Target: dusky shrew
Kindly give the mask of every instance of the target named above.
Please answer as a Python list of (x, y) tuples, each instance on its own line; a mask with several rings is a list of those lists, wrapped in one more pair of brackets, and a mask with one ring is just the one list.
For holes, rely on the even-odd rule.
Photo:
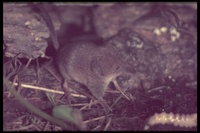
[(106, 43), (101, 45), (97, 45), (91, 42), (84, 41), (80, 41), (74, 42), (70, 44), (60, 48), (54, 26), (50, 17), (47, 12), (42, 5), (37, 4), (37, 8), (40, 10), (41, 14), (45, 20), (50, 31), (51, 37), (54, 47), (57, 51), (56, 62), (60, 72), (63, 78), (63, 86), (66, 93), (69, 93), (69, 88), (68, 84), (71, 79), (77, 82), (86, 86), (89, 90), (98, 100), (102, 100), (102, 98), (110, 82), (114, 81), (117, 76), (122, 75), (130, 75), (134, 74), (129, 70), (134, 70), (125, 60), (112, 45), (106, 45)]

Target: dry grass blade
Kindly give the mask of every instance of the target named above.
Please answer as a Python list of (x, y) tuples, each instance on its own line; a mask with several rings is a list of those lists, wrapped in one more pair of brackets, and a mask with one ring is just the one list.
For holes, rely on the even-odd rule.
[(108, 127), (109, 127), (111, 122), (111, 118), (109, 118), (107, 123), (104, 129), (104, 131), (107, 131)]
[(126, 95), (120, 88), (116, 80), (113, 81), (113, 82), (115, 86), (126, 99), (130, 101), (130, 98), (126, 96)]

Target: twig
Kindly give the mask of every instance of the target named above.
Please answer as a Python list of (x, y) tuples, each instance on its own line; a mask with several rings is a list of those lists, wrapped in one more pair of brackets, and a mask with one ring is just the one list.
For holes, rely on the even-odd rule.
[(83, 110), (87, 107), (92, 107), (90, 106), (99, 102), (91, 100), (90, 103), (88, 103), (84, 106), (81, 108), (79, 109), (82, 110)]
[(27, 129), (33, 127), (33, 124), (30, 124), (30, 125), (18, 128), (15, 128), (10, 131), (18, 131), (29, 130)]
[(45, 66), (47, 65), (42, 66), (51, 74), (60, 82), (61, 82), (61, 80), (53, 71), (52, 73), (52, 69), (51, 71), (48, 67)]
[(157, 91), (168, 87), (166, 86), (161, 86), (148, 90), (148, 93), (150, 93), (154, 91)]
[(49, 124), (49, 121), (47, 121), (42, 131), (46, 131), (47, 128)]
[[(53, 90), (54, 89), (49, 89), (42, 87), (35, 86), (26, 84), (24, 84), (22, 82), (21, 86), (26, 88), (31, 89), (40, 90), (48, 92), (55, 93), (63, 95), (65, 93), (63, 91)], [(77, 97), (86, 98), (86, 96), (78, 94), (72, 93), (71, 95), (75, 97)], [(14, 86), (18, 86), (18, 83), (13, 83)]]
[(36, 130), (37, 131), (41, 131), (40, 127), (39, 127), (35, 124), (33, 124), (33, 126)]
[(103, 119), (105, 118), (105, 116), (101, 116), (99, 117), (88, 120), (87, 120), (82, 123), (86, 124), (90, 122), (91, 122)]
[(113, 82), (115, 86), (126, 99), (130, 101), (130, 98), (125, 95), (125, 94), (120, 88), (117, 82), (116, 81), (115, 79)]
[(112, 108), (122, 97), (122, 94), (121, 94), (110, 107)]

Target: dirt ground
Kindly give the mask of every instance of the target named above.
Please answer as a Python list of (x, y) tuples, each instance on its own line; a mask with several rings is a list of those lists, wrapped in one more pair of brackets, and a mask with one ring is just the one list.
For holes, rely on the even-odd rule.
[[(51, 3), (43, 5), (49, 14), (56, 30), (61, 47), (72, 41), (90, 41), (100, 45), (102, 44), (111, 45), (116, 48), (123, 58), (133, 66), (134, 74), (130, 81), (132, 84), (126, 84), (126, 77), (120, 76), (115, 79), (120, 87), (122, 92), (119, 91), (113, 83), (110, 83), (103, 98), (106, 103), (112, 110), (107, 113), (100, 103), (92, 97), (90, 92), (86, 87), (82, 87), (71, 92), (73, 97), (76, 101), (68, 102), (67, 98), (63, 96), (62, 82), (62, 78), (55, 64), (55, 58), (56, 52), (52, 44), (50, 36), (50, 32), (44, 20), (38, 12), (32, 7), (30, 3), (4, 3), (3, 8), (3, 58), (4, 74), (9, 81), (12, 82), (15, 89), (24, 99), (51, 116), (53, 107), (48, 97), (49, 95), (53, 100), (57, 106), (66, 105), (81, 111), (82, 121), (86, 126), (84, 130), (132, 131), (141, 131), (145, 130), (154, 131), (197, 131), (197, 126), (188, 127), (186, 117), (190, 118), (190, 114), (197, 113), (197, 3)], [(24, 107), (11, 93), (4, 85), (3, 92), (3, 131), (61, 131), (65, 129), (46, 120)], [(163, 113), (161, 112), (176, 114), (180, 121), (177, 125), (173, 121), (150, 125), (149, 120), (155, 113)], [(70, 123), (68, 130), (80, 130), (79, 125), (74, 125)], [(49, 92), (45, 90), (37, 90), (41, 87), (53, 90), (53, 92)], [(194, 124), (198, 120), (194, 118)]]

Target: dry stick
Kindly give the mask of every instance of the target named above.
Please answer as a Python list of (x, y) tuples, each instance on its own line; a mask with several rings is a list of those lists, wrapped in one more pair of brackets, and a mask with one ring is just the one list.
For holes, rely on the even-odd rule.
[[(53, 90), (42, 87), (35, 86), (26, 84), (21, 84), (21, 86), (29, 89), (42, 90), (43, 91), (55, 93), (60, 94), (64, 94), (64, 92), (62, 91)], [(13, 83), (14, 86), (18, 86), (18, 83)]]
[(24, 116), (21, 116), (17, 118), (15, 118), (12, 122), (8, 122), (7, 121), (6, 126), (9, 125), (9, 126), (14, 124), (18, 125), (17, 124), (21, 125), (22, 124), (22, 120), (25, 116), (26, 118), (26, 115), (22, 115)]
[(47, 126), (48, 128), (49, 122), (49, 121), (47, 121), (42, 131), (46, 131)]
[(32, 60), (31, 58), (30, 58), (25, 66), (22, 70), (26, 69)]
[(105, 116), (101, 116), (101, 117), (94, 118), (89, 120), (84, 121), (83, 123), (86, 124), (90, 122), (91, 122), (103, 119), (105, 118)]
[(14, 66), (17, 66), (17, 61), (19, 63), (18, 70), (17, 69), (16, 67), (16, 73), (18, 73), (19, 72), (22, 65), (22, 63), (18, 60), (20, 59), (15, 59), (14, 62)]
[(90, 103), (84, 103), (85, 105), (81, 108), (80, 109), (80, 110), (84, 110), (85, 108), (89, 107), (94, 104), (97, 104), (98, 102), (99, 101), (94, 101), (90, 100)]
[[(15, 61), (15, 66), (17, 66), (17, 62), (19, 62), (18, 70), (16, 70), (16, 74), (18, 74), (28, 67), (28, 66), (30, 63), (32, 59), (29, 59), (27, 63), (24, 68), (22, 68), (21, 67), (22, 65), (22, 63), (17, 59), (13, 60)], [(19, 69), (21, 68), (21, 70)]]
[(122, 97), (122, 94), (121, 94), (110, 107), (112, 108)]
[(41, 131), (41, 130), (37, 125), (33, 124), (33, 126), (36, 130), (37, 131)]
[[(45, 66), (47, 65), (42, 66), (51, 74), (52, 74), (60, 83), (61, 81), (60, 77), (59, 79), (58, 76), (54, 73), (47, 67)], [(49, 63), (52, 62), (51, 60)]]
[(108, 127), (109, 127), (111, 122), (111, 118), (109, 118), (108, 122), (105, 127), (104, 130), (105, 131), (107, 131)]
[(154, 91), (157, 91), (168, 87), (166, 86), (161, 86), (148, 90), (148, 93), (150, 93)]
[[(21, 83), (21, 87), (24, 87), (28, 89), (32, 89), (44, 91), (52, 93), (60, 94), (62, 95), (65, 93), (63, 91), (53, 90), (54, 89), (49, 89), (42, 87), (35, 86)], [(86, 96), (79, 94), (71, 93), (72, 96), (82, 98), (88, 98)], [(84, 105), (86, 106), (82, 107), (82, 109), (86, 108), (88, 105), (88, 103), (86, 103), (82, 104), (83, 106)], [(18, 86), (18, 83), (15, 83), (9, 82), (12, 83), (13, 86)], [(72, 106), (80, 106), (82, 105), (80, 103), (80, 105), (79, 104), (75, 104)], [(90, 104), (95, 104), (99, 102), (96, 101), (95, 103), (95, 101)], [(115, 91), (114, 91), (114, 93), (120, 93)], [(109, 91), (109, 93), (112, 93), (112, 91)]]
[(55, 131), (62, 131), (60, 127), (56, 126), (55, 127)]
[[(13, 70), (9, 73), (7, 74), (7, 78), (10, 79), (10, 77), (17, 73), (17, 68), (15, 68), (12, 64), (12, 60), (16, 61), (13, 59), (11, 59), (11, 60), (5, 63), (4, 64), (4, 68), (6, 68), (6, 64), (11, 63), (8, 65), (12, 65)], [(22, 65), (18, 66), (21, 67), (21, 66)], [(16, 63), (15, 62), (15, 64), (16, 64)]]
[(14, 71), (13, 71), (7, 74), (7, 78), (9, 79), (11, 79), (9, 78), (15, 74), (17, 73)]
[[(16, 61), (19, 61), (17, 60), (17, 56), (18, 56), (22, 53), (20, 53), (15, 56), (10, 60), (4, 63), (4, 68), (6, 65), (7, 64), (12, 65), (12, 68), (13, 67), (16, 66)], [(19, 62), (19, 66), (20, 68), (22, 63), (20, 62)], [(15, 74), (12, 74), (13, 70), (10, 75), (10, 72), (9, 75), (11, 76)], [(14, 73), (18, 72), (17, 71), (17, 70), (13, 68), (14, 69), (15, 72)], [(14, 66), (12, 64), (12, 61), (14, 61)], [(9, 79), (10, 78), (7, 74), (7, 78)]]
[(12, 131), (16, 131), (29, 130), (27, 129), (33, 127), (33, 124), (30, 124), (30, 125), (22, 127), (12, 129)]
[(96, 125), (98, 126), (96, 127), (91, 131), (94, 131), (101, 127), (100, 125)]
[[(40, 90), (48, 92), (55, 93), (63, 95), (65, 93), (62, 91), (60, 91), (49, 89), (42, 87), (34, 86), (26, 84), (21, 84), (21, 86), (26, 88), (31, 89)], [(86, 96), (78, 94), (76, 94), (72, 93), (72, 96), (77, 97), (86, 98)], [(14, 86), (18, 86), (18, 83), (13, 83)]]
[(121, 93), (126, 99), (130, 101), (130, 97), (129, 99), (125, 94), (120, 88), (117, 82), (116, 81), (115, 79), (113, 82), (115, 86)]
[[(86, 107), (84, 106), (88, 106), (88, 103), (76, 103), (78, 104), (73, 104), (71, 105), (72, 107), (83, 106)], [(93, 104), (96, 104), (98, 102), (95, 103), (94, 101)], [(80, 110), (81, 110), (81, 109), (80, 108)], [(82, 107), (82, 108), (83, 108), (83, 107)]]

